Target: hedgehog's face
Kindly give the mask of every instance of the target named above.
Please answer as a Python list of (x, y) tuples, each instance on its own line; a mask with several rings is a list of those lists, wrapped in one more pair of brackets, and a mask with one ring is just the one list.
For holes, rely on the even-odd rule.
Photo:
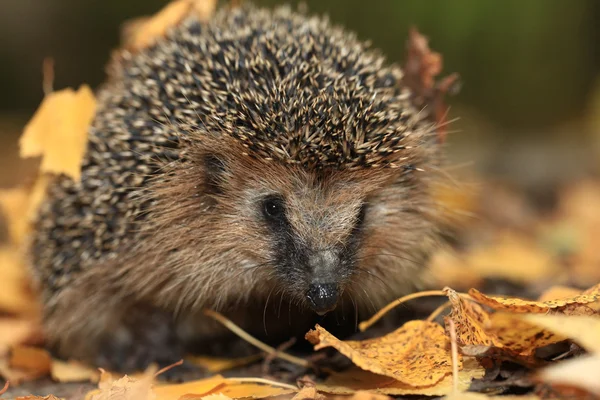
[[(308, 307), (320, 315), (333, 310), (344, 296), (365, 296), (364, 291), (373, 291), (366, 295), (373, 300), (395, 296), (381, 284), (399, 287), (399, 283), (392, 283), (406, 278), (401, 266), (414, 251), (415, 243), (419, 240), (426, 242), (425, 234), (429, 235), (430, 226), (421, 222), (424, 218), (415, 214), (418, 198), (398, 179), (399, 172), (390, 170), (313, 172), (296, 166), (254, 159), (246, 156), (231, 157), (230, 153), (208, 158), (207, 179), (214, 203), (210, 211), (222, 232), (215, 233), (245, 257), (245, 264), (260, 266), (258, 286), (266, 293), (271, 292), (273, 281), (277, 290), (291, 301)], [(386, 276), (390, 271), (382, 272), (387, 268), (394, 268), (393, 276)]]

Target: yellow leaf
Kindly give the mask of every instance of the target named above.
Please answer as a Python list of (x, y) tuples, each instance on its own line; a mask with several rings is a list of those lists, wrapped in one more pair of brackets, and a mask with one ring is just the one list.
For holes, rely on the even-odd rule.
[(555, 276), (561, 272), (561, 268), (554, 260), (552, 254), (541, 249), (530, 238), (512, 233), (504, 233), (493, 243), (489, 246), (475, 249), (464, 257), (469, 269), (480, 276), (506, 279), (514, 282), (525, 283), (533, 282)]
[(452, 310), (449, 318), (453, 320), (456, 325), (457, 343), (462, 346), (467, 345), (481, 345), (502, 347), (502, 343), (494, 334), (486, 331), (490, 324), (488, 314), (477, 304), (470, 301), (466, 301), (458, 295), (458, 293), (449, 288), (443, 289), (447, 294), (452, 306)]
[(238, 367), (250, 364), (262, 358), (262, 353), (250, 356), (238, 358), (222, 358), (203, 356), (192, 356), (187, 358), (187, 361), (191, 362), (191, 363), (201, 367), (209, 372), (215, 373), (224, 371)]
[(537, 377), (544, 382), (552, 384), (570, 386), (585, 390), (594, 394), (600, 395), (600, 355), (595, 354), (588, 356), (583, 356), (573, 359), (564, 361), (550, 367), (545, 368), (538, 373)]
[(0, 290), (0, 311), (19, 314), (35, 315), (37, 309), (37, 304), (33, 295), (29, 289), (29, 277), (22, 257), (18, 249), (13, 247), (0, 247), (0, 278), (2, 281), (2, 290)]
[(82, 85), (76, 92), (71, 89), (66, 89), (48, 94), (31, 120), (26, 126), (23, 134), (20, 139), (20, 153), (22, 157), (42, 157), (40, 172), (46, 172), (58, 174), (62, 173), (76, 180), (80, 180), (81, 164), (86, 149), (88, 129), (95, 114), (96, 100), (90, 88), (86, 85)]
[(572, 339), (588, 351), (600, 354), (600, 317), (588, 316), (578, 316), (548, 315), (536, 314), (534, 315), (523, 315), (522, 318), (526, 321), (544, 328), (548, 330)]
[[(416, 387), (410, 386), (389, 377), (372, 373), (361, 369), (356, 368), (345, 372), (333, 374), (322, 384), (316, 385), (319, 391), (332, 394), (345, 395), (349, 395), (361, 390), (388, 395), (401, 396), (415, 395), (428, 396), (439, 396), (446, 395), (452, 392), (453, 388), (453, 381), (450, 374), (434, 385), (430, 386)], [(478, 379), (484, 376), (485, 371), (474, 358), (466, 357), (463, 362), (463, 369), (458, 373), (459, 390), (467, 390), (471, 383), (472, 379)]]
[(66, 362), (58, 360), (52, 360), (50, 373), (53, 380), (55, 381), (64, 383), (71, 382), (97, 381), (99, 377), (99, 372), (95, 369), (77, 362), (73, 361)]
[(11, 346), (21, 343), (24, 340), (34, 331), (34, 322), (30, 320), (24, 319), (2, 318), (0, 321), (0, 355)]
[(514, 298), (494, 296), (488, 296), (475, 289), (469, 290), (469, 295), (478, 302), (497, 310), (504, 310), (516, 313), (546, 313), (550, 311), (555, 311), (560, 312), (561, 308), (570, 305), (577, 307), (579, 305), (584, 306), (587, 304), (595, 302), (600, 299), (600, 284), (580, 294), (570, 298), (544, 301), (544, 302)]
[(131, 27), (129, 33), (125, 38), (126, 46), (133, 50), (143, 49), (153, 44), (159, 39), (165, 36), (169, 29), (177, 25), (187, 16), (194, 15), (201, 21), (206, 21), (212, 16), (216, 7), (217, 0), (177, 0), (170, 3), (152, 17), (145, 19), (136, 21), (136, 25)]
[(393, 378), (405, 384), (416, 387), (434, 385), (452, 372), (449, 342), (442, 327), (438, 324), (426, 321), (410, 321), (395, 331), (382, 337), (363, 341), (342, 341), (336, 338), (318, 324), (315, 329), (307, 333), (306, 338), (315, 345), (315, 351), (327, 347), (333, 347), (352, 360), (354, 364), (363, 369)]
[(201, 397), (207, 395), (214, 390), (225, 386), (225, 379), (220, 375), (216, 375), (208, 378), (184, 383), (178, 384), (162, 384), (155, 387), (154, 390), (157, 396), (157, 400), (176, 400), (185, 395), (193, 395), (196, 397)]

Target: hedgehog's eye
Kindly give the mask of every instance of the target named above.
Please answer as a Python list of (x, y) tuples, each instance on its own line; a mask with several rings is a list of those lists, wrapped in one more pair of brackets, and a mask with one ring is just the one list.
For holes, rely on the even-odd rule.
[(262, 202), (263, 215), (269, 220), (275, 221), (279, 221), (284, 218), (285, 210), (282, 197), (276, 196), (267, 196)]

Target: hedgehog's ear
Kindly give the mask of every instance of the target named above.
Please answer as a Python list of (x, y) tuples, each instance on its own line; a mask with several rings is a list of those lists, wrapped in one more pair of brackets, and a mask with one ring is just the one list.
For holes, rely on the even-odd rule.
[(224, 159), (215, 154), (209, 153), (204, 155), (202, 160), (203, 162), (206, 191), (209, 194), (218, 194), (222, 193), (222, 189), (223, 175), (226, 171), (227, 166)]

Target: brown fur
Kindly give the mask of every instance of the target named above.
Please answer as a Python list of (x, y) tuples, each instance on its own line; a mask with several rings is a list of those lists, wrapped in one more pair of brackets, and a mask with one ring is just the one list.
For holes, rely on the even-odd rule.
[[(401, 71), (396, 67), (383, 67), (383, 57), (368, 51), (354, 37), (318, 19), (308, 19), (284, 9), (271, 13), (251, 8), (241, 14), (220, 12), (209, 27), (214, 33), (193, 34), (197, 22), (189, 21), (154, 48), (136, 55), (122, 52), (113, 66), (110, 81), (99, 94), (99, 110), (91, 131), (81, 184), (61, 176), (50, 188), (47, 201), (42, 207), (32, 248), (35, 275), (45, 294), (45, 324), (49, 342), (64, 356), (95, 360), (106, 337), (118, 337), (127, 318), (148, 308), (174, 316), (183, 332), (192, 320), (194, 340), (216, 335), (220, 328), (200, 315), (203, 308), (218, 309), (256, 334), (268, 323), (284, 336), (303, 332), (314, 322), (305, 297), (311, 272), (296, 268), (283, 272), (274, 259), (272, 234), (261, 215), (260, 199), (274, 193), (284, 198), (289, 224), (298, 244), (314, 253), (353, 251), (355, 262), (326, 273), (336, 278), (343, 294), (337, 312), (344, 314), (372, 309), (418, 286), (424, 262), (436, 242), (435, 206), (430, 192), (439, 156), (432, 123), (421, 118), (400, 81)], [(299, 52), (280, 55), (281, 59), (261, 59), (254, 49), (237, 49), (245, 57), (257, 56), (253, 68), (267, 68), (250, 79), (248, 70), (226, 70), (242, 57), (232, 49), (214, 47), (218, 35), (241, 34), (257, 28), (249, 37), (275, 52), (298, 45)], [(363, 205), (367, 205), (359, 241), (351, 243)], [(273, 20), (273, 36), (258, 30)], [(220, 76), (237, 73), (223, 88)], [(282, 304), (293, 323), (281, 319)], [(214, 55), (196, 53), (210, 45)], [(204, 77), (200, 83), (191, 81), (194, 73)], [(207, 160), (218, 163), (216, 173)]]

